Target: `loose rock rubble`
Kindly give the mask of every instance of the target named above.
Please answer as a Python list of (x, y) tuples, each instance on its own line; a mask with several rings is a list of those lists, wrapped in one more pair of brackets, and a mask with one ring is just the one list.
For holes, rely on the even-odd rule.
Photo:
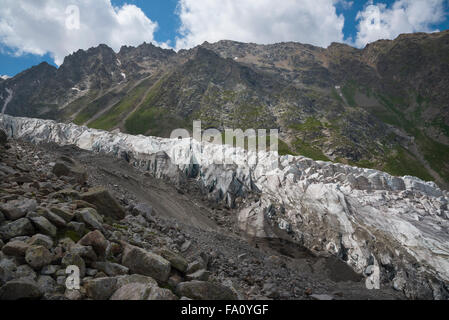
[[(154, 223), (150, 210), (143, 210), (143, 205), (127, 210), (103, 187), (92, 187), (87, 182), (87, 173), (79, 162), (66, 157), (58, 158), (51, 170), (44, 159), (32, 155), (33, 150), (26, 150), (18, 144), (9, 146), (6, 141), (1, 145), (0, 172), (2, 179), (0, 186), (0, 300), (39, 299), (60, 299), (77, 300), (84, 299), (107, 300), (176, 300), (182, 297), (194, 299), (236, 299), (237, 295), (228, 288), (217, 282), (201, 282), (198, 290), (184, 289), (198, 284), (186, 273), (189, 262), (180, 253), (161, 246), (157, 255), (151, 248), (144, 248), (141, 242), (133, 240), (140, 236), (140, 229), (153, 238), (162, 237), (155, 224), (150, 227), (148, 220)], [(80, 272), (81, 287), (77, 290), (66, 286), (67, 275), (66, 268), (70, 266), (77, 266)], [(136, 225), (133, 221), (143, 222)], [(129, 230), (135, 228), (136, 233)]]

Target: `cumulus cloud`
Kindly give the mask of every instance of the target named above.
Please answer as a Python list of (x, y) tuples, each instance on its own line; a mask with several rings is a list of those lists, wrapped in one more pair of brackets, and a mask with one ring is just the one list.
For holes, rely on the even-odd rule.
[[(28, 53), (42, 55), (49, 53), (58, 65), (62, 63), (65, 56), (79, 49), (86, 49), (104, 43), (117, 50), (123, 45), (138, 45), (144, 42), (155, 42), (153, 36), (158, 27), (157, 23), (150, 20), (141, 9), (133, 5), (124, 5), (120, 7), (114, 7), (109, 0), (35, 0), (31, 1), (1, 0), (0, 21), (0, 42), (11, 49), (17, 55)], [(73, 9), (79, 9), (79, 25), (77, 21), (77, 11)]]
[(371, 1), (364, 9), (357, 14), (358, 28), (355, 44), (359, 47), (364, 47), (367, 43), (382, 39), (393, 39), (402, 33), (423, 32), (428, 32), (439, 31), (433, 28), (433, 26), (445, 20), (444, 0), (396, 0), (390, 8), (384, 3), (379, 3), (375, 4)]
[(206, 41), (213, 42), (225, 39), (246, 42), (265, 44), (286, 41), (296, 41), (325, 47), (334, 41), (343, 41), (344, 16), (337, 14), (335, 5), (342, 0), (282, 0), (278, 1), (264, 0), (179, 0), (178, 12), (181, 22), (180, 32), (182, 36), (177, 39), (176, 44), (177, 49), (193, 47)]

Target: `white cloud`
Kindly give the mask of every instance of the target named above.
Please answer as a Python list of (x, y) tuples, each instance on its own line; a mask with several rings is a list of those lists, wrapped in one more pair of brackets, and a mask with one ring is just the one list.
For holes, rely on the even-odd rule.
[[(54, 58), (56, 64), (61, 64), (65, 56), (79, 49), (86, 49), (103, 43), (117, 50), (123, 45), (138, 45), (144, 42), (155, 42), (153, 36), (158, 26), (156, 22), (151, 21), (140, 8), (133, 5), (124, 5), (120, 7), (113, 7), (110, 0), (37, 0), (29, 1), (1, 0), (0, 21), (0, 42), (14, 51), (17, 56), (26, 53), (41, 55), (48, 53)], [(69, 5), (74, 5), (78, 7), (80, 20), (79, 29), (73, 29), (73, 20), (67, 25), (68, 14), (66, 10)]]
[(337, 15), (335, 5), (342, 0), (280, 0), (276, 1), (270, 0), (180, 0), (178, 12), (182, 25), (180, 30), (182, 37), (178, 38), (176, 44), (177, 49), (193, 47), (206, 41), (213, 42), (225, 39), (246, 42), (265, 44), (286, 41), (296, 41), (325, 47), (334, 41), (343, 41), (343, 33), (344, 19), (343, 15)]
[(389, 8), (383, 3), (373, 4), (372, 0), (357, 16), (358, 26), (358, 31), (355, 43), (358, 47), (364, 47), (367, 43), (382, 39), (393, 39), (402, 33), (423, 32), (428, 32), (439, 31), (433, 29), (433, 25), (437, 24), (445, 19), (444, 0), (398, 0)]

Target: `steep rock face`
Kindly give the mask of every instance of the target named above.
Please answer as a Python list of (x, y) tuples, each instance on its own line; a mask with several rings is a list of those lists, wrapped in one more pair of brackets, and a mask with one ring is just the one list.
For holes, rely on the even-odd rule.
[[(190, 139), (176, 140), (112, 133), (81, 127), (71, 124), (59, 124), (51, 121), (1, 116), (0, 125), (9, 135), (35, 142), (53, 142), (63, 145), (74, 144), (81, 148), (109, 154), (126, 159), (133, 165), (156, 176), (179, 184), (188, 179), (198, 184), (210, 199), (236, 209), (241, 229), (254, 237), (274, 237), (282, 230), (317, 254), (331, 254), (339, 257), (359, 273), (364, 274), (368, 288), (378, 288), (380, 284), (390, 284), (411, 298), (448, 298), (449, 268), (449, 194), (430, 182), (426, 182), (414, 177), (395, 177), (379, 171), (291, 156), (280, 156), (272, 152), (248, 153), (244, 150), (198, 142)], [(235, 154), (234, 164), (224, 165), (219, 161), (222, 152)]]
[[(35, 117), (39, 115), (45, 115), (45, 117), (51, 117), (58, 106), (48, 103), (44, 103), (40, 96), (43, 89), (42, 84), (53, 80), (58, 69), (44, 62), (20, 73), (13, 78), (7, 79), (0, 84), (0, 99), (1, 111), (3, 112), (7, 111), (8, 114)], [(27, 101), (26, 106), (21, 102)]]
[(134, 47), (124, 46), (122, 47), (117, 55), (118, 60), (120, 64), (124, 67), (128, 74), (138, 73), (144, 71), (150, 73), (154, 73), (170, 60), (169, 59), (176, 53), (172, 50), (164, 49), (157, 47), (152, 44), (143, 43), (143, 44), (135, 48)]

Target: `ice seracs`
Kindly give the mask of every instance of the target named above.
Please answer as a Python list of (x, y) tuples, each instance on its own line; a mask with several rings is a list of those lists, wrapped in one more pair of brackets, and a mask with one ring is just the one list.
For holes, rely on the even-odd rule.
[(168, 139), (113, 133), (45, 120), (12, 117), (5, 115), (0, 117), (0, 125), (9, 135), (35, 142), (53, 142), (63, 145), (74, 144), (81, 148), (124, 158), (132, 165), (157, 177), (179, 184), (187, 182), (196, 183), (210, 200), (235, 208), (240, 228), (252, 237), (276, 237), (280, 229), (296, 241), (317, 254), (332, 255), (339, 257), (359, 273), (365, 275), (368, 288), (390, 285), (406, 294), (409, 298), (432, 297), (439, 299), (449, 298), (448, 288), (449, 278), (449, 194), (432, 182), (426, 182), (414, 177), (395, 177), (379, 171), (291, 156), (279, 156), (275, 153), (262, 152), (248, 155), (258, 157), (258, 162), (224, 165), (210, 161), (197, 165), (195, 161), (198, 157), (213, 159), (219, 152), (234, 152), (237, 159), (248, 156), (246, 150), (236, 150), (231, 147), (205, 143), (190, 139)]
[(5, 89), (5, 90), (8, 95), (5, 100), (2, 107), (1, 112), (3, 114), (4, 114), (6, 110), (8, 105), (11, 101), (13, 97), (14, 91), (8, 88)]

